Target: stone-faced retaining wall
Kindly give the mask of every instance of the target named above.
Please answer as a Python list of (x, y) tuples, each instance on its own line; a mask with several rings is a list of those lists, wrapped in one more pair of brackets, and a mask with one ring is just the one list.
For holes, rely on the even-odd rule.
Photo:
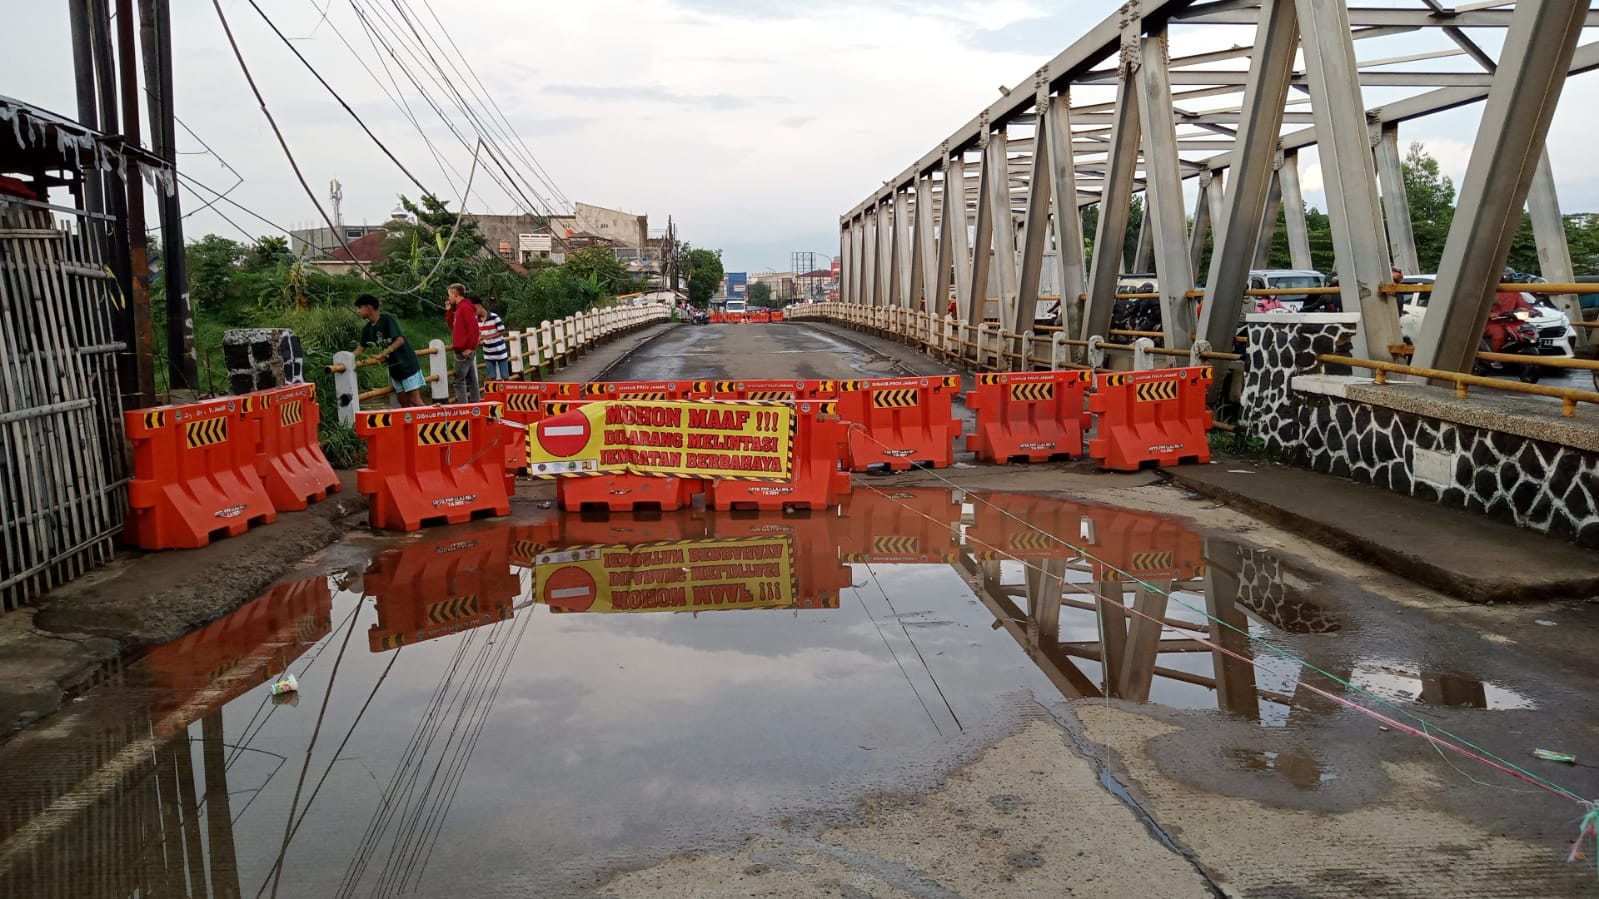
[(1298, 320), (1334, 317), (1273, 315), (1251, 316), (1243, 418), (1250, 431), (1264, 441), (1268, 449), (1295, 464), (1453, 507), (1468, 509), (1505, 522), (1574, 541), (1584, 546), (1599, 547), (1599, 430), (1589, 409), (1578, 419), (1561, 419), (1558, 405), (1518, 395), (1476, 390), (1469, 399), (1456, 398), (1453, 391), (1413, 382), (1376, 386), (1366, 377), (1316, 373), (1315, 356), (1346, 337), (1335, 323)]

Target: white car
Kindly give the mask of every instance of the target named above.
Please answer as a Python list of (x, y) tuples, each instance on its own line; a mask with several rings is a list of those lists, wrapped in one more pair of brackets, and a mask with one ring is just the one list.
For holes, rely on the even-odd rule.
[[(1546, 298), (1523, 293), (1522, 297), (1538, 311), (1529, 323), (1537, 329), (1540, 356), (1570, 358), (1574, 357), (1576, 331), (1565, 314), (1550, 304)], [(1406, 342), (1414, 344), (1419, 338), (1431, 292), (1412, 292), (1396, 294), (1400, 307), (1400, 320), (1401, 330)], [(1434, 284), (1437, 276), (1432, 273), (1401, 278), (1400, 284)]]

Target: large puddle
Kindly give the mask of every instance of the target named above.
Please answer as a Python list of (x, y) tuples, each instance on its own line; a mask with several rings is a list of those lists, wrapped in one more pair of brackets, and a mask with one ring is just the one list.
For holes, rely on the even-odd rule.
[[(1295, 661), (1253, 665), (1260, 636), (1367, 690), (1419, 709), (1532, 709), (1538, 703), (1519, 690), (1430, 662), (1418, 637), (1371, 625), (1379, 601), (1332, 577), (1229, 540), (1203, 536), (1166, 517), (1029, 495), (863, 488), (835, 513), (805, 517), (694, 512), (649, 519), (561, 517), (424, 532), (377, 556), (363, 569), (286, 583), (222, 620), (152, 654), (57, 717), (0, 749), (5, 834), (0, 841), (0, 896), (561, 895), (676, 850), (722, 847), (777, 819), (845, 816), (858, 795), (930, 785), (949, 766), (1053, 702), (1105, 697), (1217, 713), (1264, 736), (1338, 713)], [(1348, 775), (1322, 759), (1236, 740), (1219, 754), (1238, 776), (1272, 777), (1311, 792)], [(298, 678), (298, 694), (274, 698), (266, 685), (285, 670)]]

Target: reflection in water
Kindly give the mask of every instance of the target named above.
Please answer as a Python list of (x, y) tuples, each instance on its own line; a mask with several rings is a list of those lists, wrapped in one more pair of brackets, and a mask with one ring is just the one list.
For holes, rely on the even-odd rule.
[[(301, 824), (333, 815), (344, 870), (324, 873), (346, 891), (415, 889), (423, 879), (530, 621), (645, 627), (681, 620), (699, 633), (675, 637), (720, 666), (768, 638), (761, 629), (704, 630), (710, 622), (806, 623), (832, 617), (869, 634), (884, 616), (898, 620), (911, 658), (947, 624), (1003, 629), (1061, 694), (1216, 709), (1271, 728), (1323, 714), (1333, 705), (1288, 676), (1260, 672), (1251, 663), (1251, 634), (1299, 634), (1311, 642), (1350, 631), (1337, 613), (1317, 604), (1318, 577), (1257, 550), (1203, 536), (1161, 516), (1025, 494), (959, 496), (948, 491), (865, 488), (832, 513), (794, 516), (687, 511), (651, 519), (556, 516), (529, 523), (490, 523), (434, 531), (372, 560), (335, 626), (333, 590), (323, 577), (286, 584), (200, 631), (153, 652), (115, 685), (1, 749), (0, 895), (234, 897), (272, 883), (280, 845), (295, 845)], [(1481, 709), (1528, 707), (1525, 699), (1489, 683), (1384, 661), (1327, 670), (1394, 699)], [(348, 688), (317, 749), (291, 759), (252, 746), (264, 729), (287, 722), (303, 732), (324, 710), (356, 624), (367, 625), (369, 687)], [(1334, 777), (1314, 753), (1236, 746), (1225, 755), (1244, 770), (1270, 772), (1305, 790)], [(286, 713), (268, 703), (263, 684), (293, 664), (300, 674), (326, 653), (307, 701)], [(963, 595), (930, 617), (926, 604), (900, 615), (917, 590), (950, 590), (952, 566), (989, 614), (960, 621), (971, 600)], [(840, 595), (869, 580), (884, 585), (885, 615), (844, 619)], [(966, 635), (944, 645), (924, 674), (932, 688), (935, 669), (961, 671), (977, 643)], [(338, 754), (351, 733), (381, 728), (385, 762)], [(361, 720), (392, 671), (417, 673), (386, 706), (389, 721)], [(367, 769), (337, 783), (336, 799), (317, 797), (334, 763)], [(570, 699), (570, 686), (519, 699), (518, 713)], [(892, 642), (884, 636), (879, 647), (842, 643), (829, 658), (861, 657)], [(828, 740), (826, 717), (805, 728), (803, 739)], [(835, 676), (854, 688), (870, 667)], [(576, 714), (541, 709), (562, 727)], [(588, 618), (612, 612), (682, 615)], [(847, 717), (849, 703), (816, 714)], [(815, 775), (836, 780), (835, 759)], [(251, 806), (270, 788), (278, 803)], [(775, 652), (795, 653), (799, 644), (790, 638)], [(865, 733), (879, 724), (851, 722)]]

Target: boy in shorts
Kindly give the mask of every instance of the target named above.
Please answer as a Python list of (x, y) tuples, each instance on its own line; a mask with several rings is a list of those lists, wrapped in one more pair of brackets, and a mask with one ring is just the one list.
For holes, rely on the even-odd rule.
[(379, 311), (379, 300), (370, 294), (362, 294), (356, 301), (357, 312), (366, 322), (360, 336), (360, 346), (356, 353), (358, 359), (369, 347), (381, 347), (375, 356), (386, 361), (390, 380), (399, 404), (403, 407), (423, 406), (420, 391), (425, 382), (416, 353), (404, 336), (397, 321), (392, 314)]

